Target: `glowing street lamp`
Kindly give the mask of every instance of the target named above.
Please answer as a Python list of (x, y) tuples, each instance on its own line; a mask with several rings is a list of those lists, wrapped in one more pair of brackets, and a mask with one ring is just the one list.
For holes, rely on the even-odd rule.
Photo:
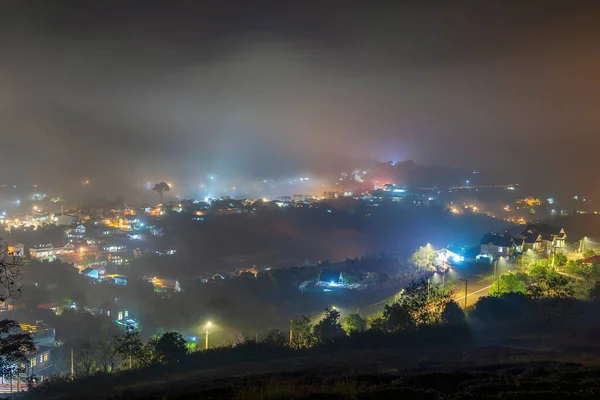
[(209, 329), (212, 325), (211, 321), (208, 321), (206, 325), (205, 343), (205, 350), (208, 350), (209, 346)]

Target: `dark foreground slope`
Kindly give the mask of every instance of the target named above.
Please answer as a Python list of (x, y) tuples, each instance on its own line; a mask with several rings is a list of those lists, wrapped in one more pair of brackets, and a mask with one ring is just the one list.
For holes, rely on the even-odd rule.
[(358, 350), (296, 357), (260, 362), (244, 362), (219, 368), (191, 368), (187, 369), (160, 367), (112, 375), (101, 375), (49, 388), (46, 392), (30, 393), (26, 398), (69, 399), (97, 399), (104, 398), (127, 399), (287, 399), (384, 399), (391, 398), (414, 399), (540, 399), (572, 397), (579, 398), (600, 398), (600, 355), (592, 353), (561, 349), (531, 350), (503, 348), (480, 348), (470, 347), (441, 349), (439, 345), (432, 344), (432, 349), (412, 350), (398, 349)]

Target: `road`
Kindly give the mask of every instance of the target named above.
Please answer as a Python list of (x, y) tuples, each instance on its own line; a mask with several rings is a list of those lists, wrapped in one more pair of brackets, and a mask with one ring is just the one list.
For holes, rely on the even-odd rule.
[[(461, 268), (460, 266), (456, 267), (452, 267), (451, 271), (447, 273), (448, 275), (448, 281), (457, 286), (457, 291), (454, 298), (463, 309), (465, 305), (465, 286), (461, 279), (467, 279), (467, 307), (476, 303), (480, 297), (487, 296), (494, 282), (493, 269), (493, 265), (480, 264), (476, 267)], [(499, 273), (504, 273), (509, 271), (500, 270)]]

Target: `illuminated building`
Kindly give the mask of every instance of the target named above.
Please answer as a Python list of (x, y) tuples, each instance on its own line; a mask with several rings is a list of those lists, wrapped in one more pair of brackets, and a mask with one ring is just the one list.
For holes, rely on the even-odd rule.
[(75, 245), (72, 243), (65, 243), (67, 244), (54, 246), (55, 245), (49, 244), (38, 245), (29, 249), (30, 258), (33, 259), (51, 261), (57, 258), (57, 256), (75, 254)]

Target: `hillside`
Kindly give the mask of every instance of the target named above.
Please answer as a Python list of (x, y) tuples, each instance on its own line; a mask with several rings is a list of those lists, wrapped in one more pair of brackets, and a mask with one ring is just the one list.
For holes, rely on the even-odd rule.
[(199, 365), (189, 369), (156, 367), (112, 375), (100, 375), (57, 386), (43, 393), (28, 393), (26, 399), (125, 399), (190, 399), (194, 398), (211, 399), (237, 398), (242, 399), (344, 399), (351, 398), (380, 399), (393, 397), (407, 399), (491, 399), (500, 396), (504, 399), (539, 398), (551, 395), (559, 396), (579, 394), (578, 398), (591, 398), (600, 395), (600, 372), (597, 367), (600, 357), (598, 353), (588, 353), (584, 356), (579, 352), (556, 348), (530, 350), (514, 348), (481, 347), (475, 348), (450, 345), (446, 348), (435, 344), (427, 349), (385, 349), (334, 353), (256, 362), (241, 362), (217, 368), (204, 368)]

